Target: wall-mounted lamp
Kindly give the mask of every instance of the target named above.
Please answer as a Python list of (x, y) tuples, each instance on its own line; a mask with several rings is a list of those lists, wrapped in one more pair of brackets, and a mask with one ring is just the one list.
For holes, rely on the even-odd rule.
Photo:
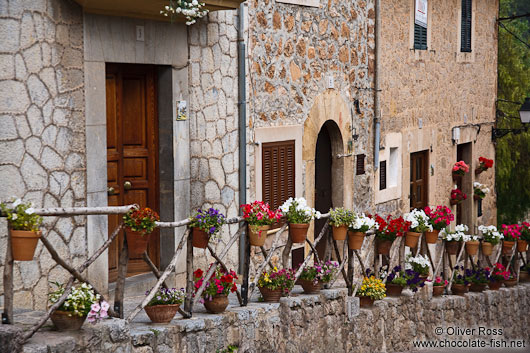
[[(528, 131), (528, 125), (530, 122), (530, 99), (528, 96), (523, 104), (522, 103), (498, 99), (497, 102), (503, 102), (521, 105), (519, 112), (519, 118), (523, 126), (522, 128), (510, 129), (500, 129), (493, 127), (492, 130), (492, 139), (493, 141), (506, 135), (509, 133), (517, 134)], [(498, 109), (497, 109), (496, 113), (496, 117), (504, 115), (504, 113)]]
[(352, 128), (352, 139), (355, 141), (357, 141), (359, 137), (359, 136), (356, 131), (356, 128)]

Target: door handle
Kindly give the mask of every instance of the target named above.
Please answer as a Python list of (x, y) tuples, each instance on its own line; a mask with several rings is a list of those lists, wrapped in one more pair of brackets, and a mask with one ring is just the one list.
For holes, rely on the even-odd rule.
[(132, 185), (130, 181), (125, 181), (124, 184), (124, 189), (126, 190), (130, 190), (132, 187)]
[(107, 191), (108, 195), (114, 195), (115, 191), (114, 187), (109, 187)]

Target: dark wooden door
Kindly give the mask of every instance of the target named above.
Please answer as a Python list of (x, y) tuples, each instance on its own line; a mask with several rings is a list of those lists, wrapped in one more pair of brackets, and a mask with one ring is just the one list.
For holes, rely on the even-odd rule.
[[(315, 163), (315, 209), (323, 214), (328, 212), (332, 206), (332, 169), (332, 157), (331, 140), (328, 129), (325, 124), (319, 133), (316, 146)], [(328, 242), (326, 236), (324, 236), (316, 247), (319, 258), (322, 260), (324, 256)], [(314, 240), (318, 237), (327, 220), (325, 219), (316, 219), (314, 225)]]
[(410, 208), (413, 209), (415, 208), (422, 209), (428, 205), (428, 151), (423, 151), (411, 154), (410, 165)]
[[(141, 207), (150, 207), (158, 212), (158, 129), (156, 108), (155, 71), (154, 66), (144, 65), (107, 64), (106, 71), (107, 147), (107, 166), (109, 194), (108, 199), (109, 206), (133, 204), (137, 204)], [(123, 230), (109, 248), (109, 281), (115, 281), (117, 274), (117, 266), (124, 235)], [(129, 257), (128, 276), (149, 271), (149, 269), (141, 257)], [(151, 234), (148, 249), (149, 255), (155, 264), (159, 266), (159, 234), (157, 230)], [(109, 216), (109, 234), (113, 231), (119, 222), (121, 216)]]

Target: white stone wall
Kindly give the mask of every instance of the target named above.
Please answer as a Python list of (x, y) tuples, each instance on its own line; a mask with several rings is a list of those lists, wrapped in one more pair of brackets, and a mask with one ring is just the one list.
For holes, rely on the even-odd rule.
[[(16, 196), (32, 202), (37, 207), (66, 207), (86, 205), (84, 89), (82, 12), (80, 6), (71, 1), (49, 0), (22, 1), (16, 0), (2, 0), (0, 7), (0, 201)], [(39, 242), (34, 260), (29, 262), (15, 262), (14, 273), (15, 306), (42, 309), (46, 307), (49, 281), (65, 281), (66, 272), (52, 260), (48, 253)], [(61, 257), (75, 265), (80, 264), (86, 257), (86, 240), (85, 217), (60, 218), (47, 236)], [(6, 243), (6, 220), (0, 220), (0, 265), (4, 262)], [(47, 227), (55, 222), (55, 218), (46, 217), (44, 222)]]

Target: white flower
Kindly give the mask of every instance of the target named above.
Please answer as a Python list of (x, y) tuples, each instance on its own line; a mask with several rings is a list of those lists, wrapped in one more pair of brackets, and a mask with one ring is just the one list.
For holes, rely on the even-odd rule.
[(12, 207), (15, 208), (22, 203), (22, 200), (19, 198), (18, 198), (13, 202)]
[(25, 211), (26, 214), (30, 215), (34, 213), (35, 213), (35, 209), (31, 207), (29, 209), (28, 207)]
[(16, 220), (18, 217), (19, 216), (15, 213), (13, 213), (11, 219), (12, 220)]

